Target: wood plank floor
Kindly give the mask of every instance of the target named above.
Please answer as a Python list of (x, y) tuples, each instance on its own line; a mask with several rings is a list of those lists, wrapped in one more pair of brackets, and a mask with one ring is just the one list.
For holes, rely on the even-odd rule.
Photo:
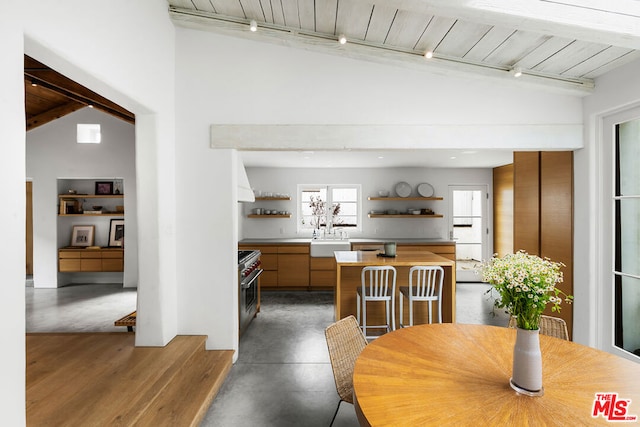
[(26, 416), (28, 426), (107, 426), (198, 426), (231, 368), (233, 351), (206, 351), (204, 336), (176, 336), (166, 347), (134, 347), (134, 333), (35, 333), (26, 335)]

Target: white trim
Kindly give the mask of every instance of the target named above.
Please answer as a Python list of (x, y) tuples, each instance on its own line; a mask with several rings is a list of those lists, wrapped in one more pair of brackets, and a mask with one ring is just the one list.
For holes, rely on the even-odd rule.
[(595, 331), (596, 347), (603, 350), (631, 360), (637, 361), (638, 357), (615, 346), (614, 341), (614, 310), (613, 285), (612, 280), (614, 275), (615, 255), (613, 248), (615, 247), (614, 217), (615, 183), (614, 177), (615, 169), (615, 145), (613, 127), (617, 124), (635, 119), (640, 118), (640, 105), (636, 104), (627, 108), (600, 114), (596, 116), (596, 155), (597, 167), (596, 194), (595, 203), (597, 208), (596, 213), (596, 223), (598, 227), (595, 245), (596, 273), (594, 277), (599, 278), (593, 285), (597, 297), (594, 302), (596, 317)]

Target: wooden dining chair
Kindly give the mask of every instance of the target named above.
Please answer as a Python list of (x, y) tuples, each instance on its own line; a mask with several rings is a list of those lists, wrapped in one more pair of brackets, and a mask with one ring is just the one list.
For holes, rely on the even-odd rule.
[(331, 424), (332, 426), (339, 409), (342, 402), (353, 404), (353, 375), (356, 359), (367, 345), (367, 341), (355, 317), (351, 315), (334, 323), (326, 328), (325, 333), (336, 389), (340, 399), (332, 419)]
[[(565, 321), (561, 318), (544, 315), (541, 315), (539, 325), (540, 333), (546, 335), (566, 340), (569, 340), (569, 336), (567, 326)], [(517, 319), (515, 316), (511, 316), (509, 322), (508, 327), (513, 328), (517, 328)]]

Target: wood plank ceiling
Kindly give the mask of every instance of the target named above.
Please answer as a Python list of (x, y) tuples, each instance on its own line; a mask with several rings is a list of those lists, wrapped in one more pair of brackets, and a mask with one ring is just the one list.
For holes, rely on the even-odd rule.
[(134, 114), (94, 92), (68, 78), (29, 56), (24, 55), (24, 64), (25, 106), (26, 120), (26, 130), (28, 131), (64, 116), (82, 108), (90, 106), (133, 124), (135, 120)]
[[(423, 55), (429, 51), (433, 52), (432, 64), (443, 65), (471, 72), (498, 73), (507, 78), (519, 68), (524, 78), (543, 84), (561, 84), (589, 91), (593, 86), (595, 78), (615, 68), (640, 57), (640, 1), (620, 0), (599, 1), (595, 0), (574, 1), (524, 0), (471, 2), (462, 0), (289, 0), (169, 0), (171, 17), (177, 25), (205, 27), (213, 31), (247, 37), (249, 21), (255, 20), (264, 41), (289, 40), (319, 46), (325, 41), (334, 44), (333, 53), (352, 56), (358, 48), (372, 59), (402, 53), (406, 60), (424, 59)], [(339, 48), (335, 42), (343, 34), (349, 42)], [(497, 11), (498, 7), (512, 9)]]

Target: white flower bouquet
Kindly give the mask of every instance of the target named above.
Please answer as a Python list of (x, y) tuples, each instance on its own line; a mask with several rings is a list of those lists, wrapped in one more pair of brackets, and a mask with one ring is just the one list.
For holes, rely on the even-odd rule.
[(509, 254), (500, 259), (494, 255), (491, 260), (484, 262), (481, 268), (482, 280), (491, 284), (500, 295), (500, 299), (496, 300), (495, 304), (517, 318), (517, 327), (528, 330), (538, 330), (540, 317), (548, 304), (552, 304), (551, 312), (560, 312), (563, 299), (568, 303), (572, 302), (573, 296), (568, 295), (555, 286), (563, 281), (563, 275), (560, 269), (566, 265), (529, 254), (524, 251), (520, 251), (514, 254)]

